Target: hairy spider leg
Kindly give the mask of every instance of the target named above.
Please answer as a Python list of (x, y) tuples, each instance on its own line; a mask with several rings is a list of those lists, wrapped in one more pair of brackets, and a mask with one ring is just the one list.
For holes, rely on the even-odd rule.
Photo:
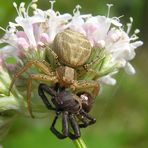
[[(50, 86), (51, 90), (52, 89), (57, 92), (56, 93), (58, 92), (60, 86), (59, 83), (57, 83), (53, 86)], [(43, 84), (47, 86), (45, 87), (49, 87), (49, 86), (45, 84)]]
[(85, 128), (89, 125), (89, 121), (85, 118), (83, 117), (85, 116), (80, 116), (82, 117), (78, 117), (82, 123), (79, 124), (80, 129), (81, 128)]
[(86, 89), (93, 88), (92, 95), (94, 97), (96, 97), (98, 94), (100, 87), (98, 83), (99, 82), (88, 80), (89, 81), (84, 80), (76, 81), (76, 80), (72, 83), (74, 84), (70, 84), (72, 85), (70, 86), (74, 92), (75, 91), (76, 91), (80, 89)]
[(68, 113), (69, 112), (65, 111), (62, 116), (62, 131), (63, 135), (67, 137), (68, 135), (69, 137), (69, 133), (68, 122)]
[[(84, 116), (83, 117), (82, 119), (82, 116), (80, 120), (84, 123), (80, 124), (79, 125), (80, 128), (84, 128), (90, 125), (95, 123), (96, 121), (96, 119), (92, 117), (88, 114), (82, 109), (80, 112), (80, 115)], [(90, 121), (87, 121), (88, 118)]]
[[(62, 115), (62, 133), (61, 133), (54, 128), (56, 127), (54, 127), (56, 123), (58, 116), (61, 113), (57, 112), (56, 115), (56, 116), (53, 123), (51, 127), (51, 131), (60, 139), (66, 138), (69, 134), (68, 127), (68, 113), (66, 110)], [(52, 89), (52, 88), (45, 84), (40, 84), (38, 90), (39, 94), (41, 97), (44, 103), (49, 110), (55, 110), (57, 109), (53, 108), (49, 102), (49, 101), (44, 93), (44, 91), (48, 93), (52, 96), (55, 96), (56, 94), (56, 92), (54, 91), (55, 90), (59, 91), (58, 90), (58, 88), (59, 84), (57, 82), (55, 86), (54, 86), (54, 90)]]
[[(94, 76), (98, 78), (99, 77), (99, 73), (95, 70), (90, 67), (97, 62), (98, 62), (98, 64), (102, 62), (105, 57), (106, 56), (101, 57), (100, 54), (103, 54), (101, 53), (98, 55), (97, 55), (95, 59), (88, 63), (83, 65), (81, 69), (80, 70), (80, 74), (78, 74), (78, 77), (82, 75), (87, 72), (90, 72), (96, 75)], [(83, 69), (82, 70), (82, 68), (83, 68)]]
[(48, 67), (48, 70), (49, 68), (51, 72), (52, 67), (51, 66), (47, 61), (43, 60), (42, 59), (42, 63)]
[(52, 76), (54, 77), (48, 76), (50, 75), (38, 74), (31, 74), (30, 76), (29, 74), (28, 82), (27, 87), (28, 85), (27, 90), (27, 99), (28, 109), (30, 114), (33, 119), (34, 117), (32, 113), (31, 104), (31, 96), (32, 84), (32, 80), (37, 80), (51, 83), (55, 83), (54, 84), (58, 82), (56, 81), (58, 81), (56, 77)]
[[(44, 91), (50, 95), (52, 96), (56, 96), (56, 95), (59, 89), (59, 91), (66, 89), (62, 87), (63, 88), (60, 88), (58, 83), (55, 82), (57, 80), (54, 81), (55, 83), (55, 86), (53, 87), (49, 86), (46, 84), (41, 83), (39, 86), (39, 87), (42, 91), (42, 92), (44, 95), (45, 97), (45, 95)], [(56, 102), (60, 104), (62, 103), (60, 98), (55, 97), (54, 99), (56, 99)], [(55, 76), (55, 78), (56, 78), (56, 77)], [(47, 98), (47, 97), (46, 96), (46, 98)]]
[(43, 61), (33, 60), (32, 60), (28, 62), (14, 75), (14, 76), (12, 81), (10, 85), (8, 94), (10, 95), (10, 93), (15, 81), (20, 75), (26, 71), (33, 65), (40, 69), (47, 75), (51, 75), (52, 73), (51, 69), (49, 68), (51, 67), (48, 67), (44, 64), (48, 62)]
[(95, 76), (96, 77), (92, 80), (97, 80), (100, 76), (100, 74), (95, 70), (90, 67), (97, 62), (99, 63), (97, 64), (102, 64), (102, 62), (105, 57), (106, 56), (101, 56), (103, 57), (99, 56), (104, 53), (100, 53), (100, 54), (96, 56), (96, 58), (89, 63), (83, 65), (82, 67), (78, 68), (78, 72), (77, 70), (78, 74), (78, 78), (79, 77), (86, 73), (86, 72), (90, 72), (94, 74)]
[[(56, 115), (54, 120), (50, 129), (51, 129), (51, 130), (59, 139), (63, 139), (67, 137), (68, 137), (74, 140), (74, 139), (78, 139), (76, 138), (80, 137), (80, 132), (79, 127), (73, 115), (69, 115), (69, 114), (66, 110), (64, 113), (63, 111), (62, 118), (62, 133), (59, 132), (55, 127), (55, 125), (57, 121), (58, 117), (61, 113), (62, 112), (56, 112)], [(58, 83), (56, 83), (55, 87), (54, 85), (54, 90), (52, 89), (52, 88), (45, 84), (40, 84), (38, 90), (39, 88), (39, 94), (41, 97), (44, 103), (48, 109), (53, 109), (51, 108), (50, 108), (51, 106), (51, 105), (48, 100), (44, 93), (44, 91), (48, 93), (52, 96), (55, 96), (56, 94), (55, 90), (60, 89), (59, 91), (63, 91), (65, 89), (63, 88), (58, 88)], [(74, 130), (74, 134), (73, 134), (69, 132), (68, 124), (69, 120), (71, 125), (73, 130)], [(50, 107), (48, 108), (49, 105)]]
[(60, 62), (59, 62), (57, 54), (47, 45), (44, 46), (50, 51), (54, 58), (56, 62), (56, 65), (61, 66)]
[(88, 63), (84, 65), (83, 64), (84, 69), (88, 70), (89, 72), (89, 67), (96, 63), (97, 62), (101, 62), (105, 57), (100, 58), (100, 56), (97, 56), (94, 60), (89, 63)]
[[(58, 117), (61, 113), (62, 112), (56, 112), (56, 115), (52, 124), (50, 128), (51, 132), (56, 135), (59, 139), (63, 139), (67, 137), (68, 136), (66, 136), (62, 134), (58, 131), (56, 130), (55, 125), (57, 121)], [(65, 120), (64, 121), (65, 123)], [(67, 123), (66, 124), (67, 126)], [(64, 126), (65, 126), (65, 125), (64, 124)], [(63, 126), (63, 128), (64, 128), (64, 127)]]
[(72, 114), (69, 114), (69, 120), (72, 128), (74, 132), (74, 133), (73, 135), (70, 131), (69, 134), (69, 139), (70, 137), (73, 141), (74, 140), (80, 137), (81, 136), (79, 126), (75, 118)]
[(38, 92), (38, 93), (46, 107), (48, 108), (46, 109), (52, 110), (56, 110), (51, 104), (44, 93), (44, 91), (48, 93), (52, 96), (55, 96), (56, 94), (56, 92), (45, 84), (41, 83), (40, 85), (39, 83)]
[(82, 115), (90, 120), (91, 120), (91, 122), (93, 125), (96, 121), (96, 119), (92, 117), (88, 114), (82, 109), (80, 112), (81, 115), (82, 113)]

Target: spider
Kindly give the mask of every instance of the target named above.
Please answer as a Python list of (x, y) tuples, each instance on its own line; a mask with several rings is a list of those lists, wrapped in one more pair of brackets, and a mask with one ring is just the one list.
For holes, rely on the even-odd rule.
[[(50, 129), (59, 139), (63, 139), (67, 137), (68, 137), (73, 140), (74, 140), (80, 137), (80, 128), (84, 128), (96, 122), (96, 119), (90, 116), (88, 113), (91, 110), (94, 100), (89, 93), (85, 92), (82, 92), (78, 94), (75, 94), (67, 90), (63, 87), (59, 87), (59, 84), (56, 84), (55, 87), (51, 87), (46, 84), (41, 83), (38, 88), (38, 91), (39, 95), (48, 109), (50, 110), (54, 110), (56, 113), (56, 115), (54, 119)], [(58, 131), (55, 127), (55, 125), (60, 114), (62, 114), (62, 133)], [(49, 94), (51, 96), (51, 100), (52, 104), (50, 102), (47, 98), (45, 94), (45, 93)], [(68, 126), (71, 126), (71, 130), (73, 130), (73, 132), (70, 131), (70, 127)], [(78, 125), (78, 122), (82, 122), (80, 123)], [(53, 106), (54, 104), (54, 108)]]
[[(86, 37), (80, 33), (68, 29), (57, 34), (53, 42), (52, 48), (49, 47), (49, 45), (45, 45), (45, 46), (49, 52), (53, 55), (56, 66), (55, 68), (52, 68), (52, 65), (48, 62), (44, 60), (33, 60), (29, 61), (17, 72), (16, 73), (13, 78), (9, 88), (9, 95), (14, 84), (16, 79), (18, 78), (26, 71), (32, 66), (34, 66), (39, 69), (44, 73), (42, 74), (30, 74), (28, 79), (27, 88), (27, 98), (28, 110), (32, 118), (34, 118), (33, 114), (32, 113), (31, 102), (32, 80), (36, 80), (45, 82), (49, 83), (53, 85), (54, 84), (59, 83), (61, 87), (65, 87), (70, 88), (73, 92), (77, 92), (79, 90), (88, 89), (86, 90), (91, 90), (93, 98), (94, 97), (96, 97), (99, 91), (99, 83), (93, 80), (77, 80), (76, 76), (77, 74), (75, 68), (80, 67), (84, 67), (84, 69), (92, 71), (91, 70), (87, 68), (96, 61), (96, 59), (93, 61), (87, 64), (84, 63), (88, 60), (91, 53), (91, 47), (90, 43)], [(93, 71), (91, 72), (96, 72), (92, 70)]]

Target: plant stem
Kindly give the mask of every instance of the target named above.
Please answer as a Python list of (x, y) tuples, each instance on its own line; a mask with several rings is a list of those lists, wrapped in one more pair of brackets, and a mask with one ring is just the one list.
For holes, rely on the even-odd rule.
[(87, 148), (86, 144), (85, 143), (82, 138), (77, 138), (79, 139), (73, 140), (74, 145), (75, 143), (76, 148)]

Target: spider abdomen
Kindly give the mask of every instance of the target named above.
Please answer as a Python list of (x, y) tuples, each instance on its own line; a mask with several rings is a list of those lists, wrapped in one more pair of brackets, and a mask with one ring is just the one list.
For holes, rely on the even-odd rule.
[(77, 67), (83, 65), (88, 59), (91, 53), (91, 45), (87, 38), (82, 34), (71, 30), (69, 29), (65, 30), (64, 31), (57, 34), (54, 40), (53, 47), (54, 52), (58, 55), (60, 61), (64, 64), (71, 67)]

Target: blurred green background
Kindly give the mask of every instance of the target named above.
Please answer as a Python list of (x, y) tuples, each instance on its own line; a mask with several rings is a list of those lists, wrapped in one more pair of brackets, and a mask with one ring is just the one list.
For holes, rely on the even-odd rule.
[[(57, 0), (55, 6), (55, 10), (58, 10), (62, 13), (68, 12), (72, 13), (74, 7), (79, 3), (82, 7), (81, 13), (91, 13), (94, 15), (100, 14), (105, 16), (107, 14), (107, 10), (106, 3), (112, 3), (115, 5), (111, 10), (111, 16), (118, 16), (125, 15), (121, 20), (123, 24), (129, 21), (129, 17), (132, 16), (134, 19), (133, 31), (137, 27), (141, 30), (140, 39), (144, 41), (145, 44), (137, 50), (137, 56), (132, 62), (137, 72), (134, 76), (127, 76), (123, 70), (117, 76), (117, 85), (113, 86), (103, 86), (101, 95), (97, 98), (92, 111), (91, 114), (97, 118), (97, 123), (94, 125), (82, 130), (82, 136), (87, 144), (89, 148), (148, 148), (148, 49), (147, 51), (148, 31), (147, 27), (148, 25), (148, 0), (99, 0), (101, 1), (95, 0), (80, 0)], [(40, 148), (52, 148), (50, 147), (59, 148), (63, 148), (74, 147), (72, 143), (69, 139), (60, 141), (53, 135), (51, 133), (49, 129), (54, 116), (54, 114), (50, 113), (50, 116), (45, 119), (29, 119), (24, 117), (20, 117), (16, 119), (11, 128), (8, 136), (3, 140), (2, 145), (6, 148), (29, 148), (33, 147)], [(13, 21), (16, 15), (16, 12), (12, 4), (13, 0), (0, 0), (0, 26), (5, 28), (9, 21)], [(39, 7), (45, 10), (50, 7), (48, 0), (39, 0)], [(15, 0), (18, 4), (22, 0)], [(4, 32), (0, 31), (1, 37)], [(26, 3), (30, 3), (27, 0)]]

